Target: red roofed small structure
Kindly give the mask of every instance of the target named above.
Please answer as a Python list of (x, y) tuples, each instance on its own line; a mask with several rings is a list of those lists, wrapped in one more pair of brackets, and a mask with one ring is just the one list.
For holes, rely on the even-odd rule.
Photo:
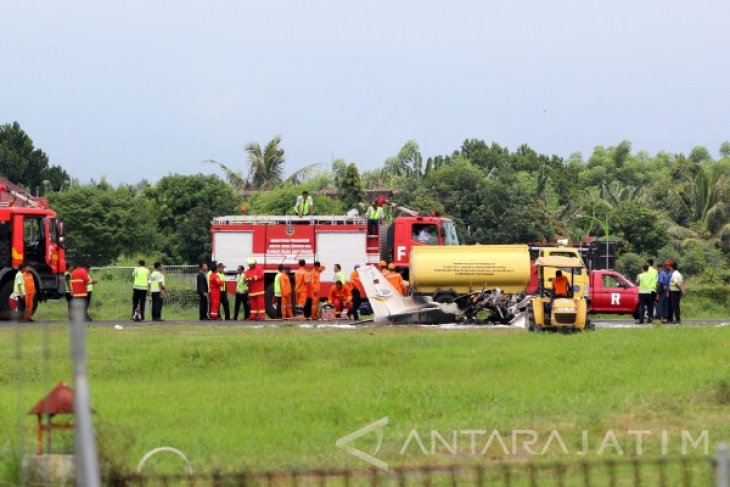
[(43, 432), (48, 431), (46, 452), (50, 453), (51, 447), (51, 433), (53, 429), (73, 429), (73, 424), (69, 422), (61, 423), (52, 423), (53, 416), (64, 414), (74, 414), (74, 393), (73, 389), (63, 382), (60, 382), (27, 413), (30, 415), (36, 415), (38, 419), (38, 455), (43, 454)]

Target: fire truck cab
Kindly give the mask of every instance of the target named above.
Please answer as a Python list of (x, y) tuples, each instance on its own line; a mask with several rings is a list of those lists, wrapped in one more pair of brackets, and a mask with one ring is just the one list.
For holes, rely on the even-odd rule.
[(334, 282), (334, 264), (340, 264), (345, 275), (349, 276), (355, 265), (377, 264), (382, 260), (394, 263), (408, 280), (409, 255), (412, 247), (422, 245), (459, 245), (453, 220), (436, 216), (397, 216), (388, 224), (381, 224), (376, 235), (367, 235), (367, 219), (357, 216), (307, 216), (303, 217), (267, 215), (256, 216), (242, 215), (217, 217), (213, 220), (211, 230), (213, 260), (225, 264), (228, 272), (234, 271), (238, 265), (244, 265), (248, 257), (253, 257), (264, 267), (267, 290), (267, 311), (270, 315), (273, 310), (269, 309), (270, 298), (273, 293), (273, 281), (279, 265), (284, 264), (293, 272), (298, 266), (298, 261), (303, 258), (310, 269), (314, 261), (320, 261), (326, 268), (321, 277), (322, 286), (321, 296), (326, 296)]
[(15, 276), (25, 264), (30, 264), (35, 279), (36, 291), (36, 307), (39, 299), (53, 299), (64, 295), (65, 287), (62, 277), (66, 269), (65, 252), (63, 246), (63, 225), (58, 220), (54, 211), (50, 209), (47, 200), (30, 196), (19, 187), (4, 178), (0, 178), (0, 318), (7, 319), (12, 317), (10, 301)]

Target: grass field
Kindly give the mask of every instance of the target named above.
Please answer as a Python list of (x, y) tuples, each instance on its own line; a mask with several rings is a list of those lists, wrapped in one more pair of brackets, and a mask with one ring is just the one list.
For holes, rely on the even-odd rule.
[[(588, 435), (589, 457), (595, 457), (608, 431), (613, 431), (626, 455), (635, 455), (636, 442), (629, 430), (651, 430), (643, 442), (644, 455), (660, 455), (660, 431), (668, 431), (668, 454), (680, 453), (682, 429), (696, 437), (707, 430), (710, 453), (717, 442), (730, 440), (730, 327), (686, 327), (609, 330), (570, 336), (491, 330), (441, 330), (418, 328), (366, 328), (359, 330), (305, 330), (296, 328), (180, 327), (140, 326), (119, 331), (98, 327), (87, 328), (91, 390), (101, 454), (118, 468), (131, 470), (146, 451), (161, 445), (175, 446), (186, 453), (197, 470), (341, 466), (362, 467), (367, 465), (334, 446), (337, 439), (379, 418), (389, 417), (379, 458), (393, 465), (496, 459), (523, 460), (529, 452), (510, 439), (513, 430), (534, 430), (540, 435), (535, 449), (542, 449), (551, 430), (557, 430), (569, 450), (568, 456), (555, 445), (539, 458), (575, 459), (582, 446), (582, 430)], [(0, 448), (5, 455), (12, 449), (34, 450), (35, 420), (24, 413), (58, 380), (71, 381), (67, 328), (60, 325), (47, 328), (0, 328)], [(504, 437), (509, 455), (496, 445), (480, 455), (487, 436), (477, 437), (477, 454), (472, 456), (466, 430), (481, 430)], [(453, 431), (458, 433), (457, 456), (437, 440), (431, 452), (432, 429), (451, 443)], [(413, 430), (424, 443), (426, 454), (413, 442), (400, 453)], [(355, 443), (362, 450), (373, 449), (374, 434)], [(43, 341), (49, 343), (50, 359), (43, 359)], [(59, 447), (69, 447), (68, 437)]]

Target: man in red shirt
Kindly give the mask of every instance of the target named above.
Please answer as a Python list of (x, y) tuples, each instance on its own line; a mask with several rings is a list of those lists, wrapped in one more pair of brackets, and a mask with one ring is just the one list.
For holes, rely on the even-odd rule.
[[(88, 265), (78, 265), (71, 273), (70, 280), (72, 301), (78, 302), (79, 301), (84, 304), (84, 317), (88, 316), (88, 302), (87, 298), (88, 294), (88, 285), (91, 280), (87, 269)], [(69, 308), (73, 310), (73, 305)]]
[(248, 284), (248, 294), (250, 306), (250, 320), (266, 320), (266, 313), (264, 297), (265, 288), (263, 267), (257, 266), (255, 258), (250, 258), (247, 260), (248, 268), (245, 272), (245, 279)]

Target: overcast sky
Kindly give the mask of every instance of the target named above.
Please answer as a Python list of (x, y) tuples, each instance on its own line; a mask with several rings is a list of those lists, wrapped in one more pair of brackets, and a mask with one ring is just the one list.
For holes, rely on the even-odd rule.
[(377, 167), (411, 138), (419, 142), (424, 157), (452, 152), (467, 138), (479, 138), (511, 147), (526, 143), (540, 152), (568, 155), (577, 150), (589, 155), (595, 145), (614, 145), (624, 139), (632, 140), (634, 150), (687, 152), (695, 145), (706, 145), (715, 156), (722, 141), (730, 138), (730, 3), (725, 0), (505, 0), (231, 1), (68, 1), (0, 0), (0, 124), (17, 120), (49, 157), (83, 182), (105, 176), (113, 182), (154, 181), (169, 173), (217, 172), (200, 161), (212, 158), (241, 169), (245, 168), (244, 144), (281, 134), (287, 155), (287, 173), (303, 165), (342, 157), (364, 169)]

